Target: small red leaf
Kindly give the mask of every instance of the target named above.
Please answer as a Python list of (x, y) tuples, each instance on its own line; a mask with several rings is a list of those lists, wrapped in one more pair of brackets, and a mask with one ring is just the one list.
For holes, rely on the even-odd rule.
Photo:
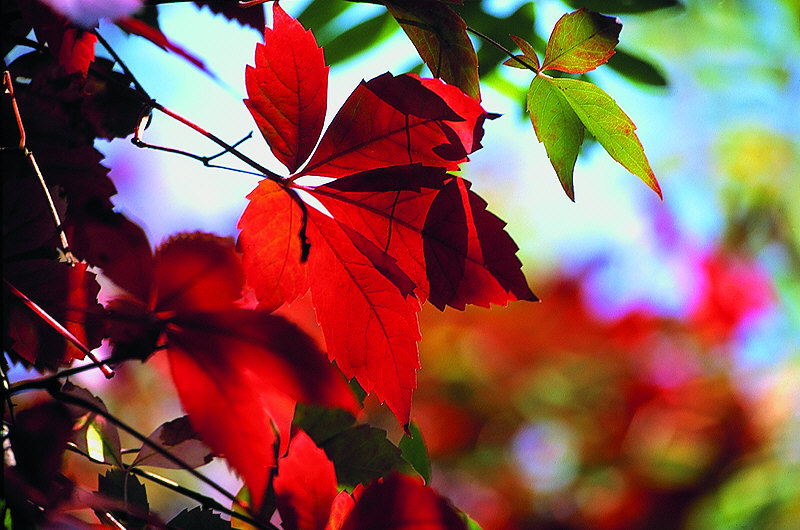
[(487, 307), (491, 304), (505, 305), (511, 300), (538, 300), (530, 290), (521, 269), (521, 263), (516, 256), (517, 246), (504, 229), (505, 223), (486, 209), (486, 202), (468, 188), (472, 185), (466, 180), (456, 177), (448, 183), (436, 197), (431, 205), (423, 230), (426, 268), (430, 285), (430, 302), (442, 311), (446, 305), (463, 310), (466, 304), (473, 304)]
[(238, 223), (238, 227), (241, 231), (237, 244), (238, 248), (243, 254), (243, 267), (246, 274), (248, 285), (254, 289), (261, 306), (269, 310), (277, 308), (285, 302), (290, 303), (307, 291), (306, 265), (301, 262), (301, 246), (298, 234), (302, 221), (302, 212), (286, 191), (273, 181), (264, 179), (247, 197), (250, 201)]
[(255, 67), (247, 66), (245, 79), (249, 99), (244, 101), (275, 156), (293, 173), (308, 157), (316, 144), (323, 126), (326, 110), (328, 68), (325, 64), (322, 49), (318, 47), (313, 34), (285, 12), (276, 2), (273, 7), (274, 27), (265, 29), (264, 44), (257, 45), (255, 53)]
[(308, 435), (304, 431), (299, 431), (292, 438), (287, 455), (278, 462), (278, 474), (273, 482), (278, 510), (281, 516), (283, 527), (288, 530), (324, 530), (328, 521), (332, 505), (337, 495), (337, 481), (333, 464), (322, 449), (318, 448)]
[(179, 315), (169, 321), (167, 331), (169, 360), (173, 379), (183, 406), (194, 428), (214, 452), (224, 455), (230, 466), (242, 476), (258, 506), (263, 501), (272, 467), (276, 464), (278, 452), (275, 442), (280, 441), (281, 453), (288, 445), (291, 422), (296, 401), (343, 408), (354, 413), (359, 409), (354, 396), (341, 376), (318, 349), (311, 338), (285, 319), (260, 311), (229, 309), (225, 311)]
[(233, 251), (233, 241), (228, 238), (223, 238), (209, 234), (184, 234), (170, 238), (157, 249), (155, 261), (155, 283), (156, 311), (210, 311), (230, 308), (241, 295), (244, 279), (240, 261)]
[(203, 61), (181, 47), (173, 43), (158, 29), (151, 26), (141, 20), (130, 17), (124, 17), (114, 21), (120, 28), (130, 33), (143, 37), (164, 50), (175, 53), (188, 61), (200, 69), (210, 74)]
[(417, 299), (404, 297), (395, 285), (380, 273), (373, 265), (353, 244), (335, 221), (312, 209), (310, 215), (309, 235), (313, 249), (309, 258), (309, 276), (313, 304), (328, 347), (328, 353), (348, 378), (356, 377), (363, 388), (369, 393), (374, 391), (380, 400), (388, 405), (403, 426), (408, 425), (412, 393), (416, 385), (416, 371), (419, 367), (417, 344), (420, 337), (416, 314), (420, 307)]
[(336, 177), (374, 169), (414, 163), (454, 170), (479, 146), (483, 122), (488, 115), (479, 104), (455, 88), (433, 80), (422, 80), (414, 74), (395, 76), (387, 73), (368, 82), (362, 82), (346, 101), (326, 131), (315, 153), (301, 174)]
[(42, 42), (46, 42), (52, 54), (67, 74), (78, 73), (85, 77), (91, 64), (94, 60), (94, 46), (97, 40), (94, 34), (75, 26), (62, 16), (40, 2), (29, 0), (16, 3), (19, 8), (26, 23), (33, 28), (38, 40)]
[[(344, 490), (338, 493), (333, 502), (330, 511), (329, 519), (325, 528), (325, 530), (341, 530), (346, 519), (352, 510), (355, 504), (354, 497)], [(363, 487), (359, 485), (357, 489)]]
[(395, 474), (385, 479), (372, 484), (363, 491), (345, 522), (343, 530), (369, 530), (379, 528), (388, 528), (404, 530), (420, 529), (431, 530), (467, 530), (466, 524), (451, 503), (431, 488), (423, 485), (411, 478), (399, 474)]

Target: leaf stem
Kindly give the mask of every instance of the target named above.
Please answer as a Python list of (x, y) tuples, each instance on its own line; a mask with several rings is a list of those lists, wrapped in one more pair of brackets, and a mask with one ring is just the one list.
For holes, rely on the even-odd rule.
[(74, 404), (101, 416), (169, 460), (195, 477), (208, 485), (225, 497), (244, 509), (248, 509), (235, 496), (210, 478), (194, 469), (194, 468), (183, 460), (152, 441), (132, 427), (127, 424), (109, 412), (102, 409), (93, 403), (80, 397), (62, 392), (61, 389), (50, 386), (47, 390), (57, 399), (63, 402)]
[(534, 68), (520, 59), (513, 53), (497, 41), (481, 32), (469, 26), (466, 26), (466, 30), (480, 38), (498, 49), (504, 53), (510, 58), (518, 62), (523, 67), (532, 71), (538, 75), (540, 71)]
[(90, 358), (100, 369), (108, 380), (114, 376), (114, 372), (99, 360), (78, 338), (42, 308), (23, 293), (11, 284), (5, 277), (3, 280), (5, 285), (11, 293), (21, 301), (52, 328), (60, 334), (71, 343), (86, 356)]
[(110, 364), (115, 364), (140, 358), (131, 356), (133, 357), (121, 357), (95, 361), (87, 364), (64, 370), (52, 375), (44, 377), (24, 380), (10, 385), (8, 391), (9, 395), (30, 390), (43, 389), (50, 388), (54, 383), (60, 379), (65, 378), (100, 367), (106, 366)]
[[(277, 528), (273, 525), (259, 521), (245, 514), (239, 513), (223, 505), (216, 500), (179, 484), (163, 476), (135, 467), (129, 467), (125, 466), (124, 471), (148, 480), (179, 494), (196, 501), (204, 508), (208, 508), (225, 514), (233, 518), (241, 520), (259, 528), (270, 530)], [(82, 456), (94, 464), (103, 465), (110, 467), (115, 467), (113, 463), (98, 460), (89, 455), (71, 442), (67, 446), (67, 450)]]

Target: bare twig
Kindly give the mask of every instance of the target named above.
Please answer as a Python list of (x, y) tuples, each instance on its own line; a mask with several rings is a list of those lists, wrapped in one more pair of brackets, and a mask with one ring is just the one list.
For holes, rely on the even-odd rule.
[(12, 294), (20, 300), (38, 316), (57, 332), (70, 342), (85, 355), (91, 359), (100, 369), (107, 378), (114, 378), (114, 372), (103, 363), (72, 333), (42, 308), (23, 293), (11, 284), (5, 277), (3, 280), (5, 285)]

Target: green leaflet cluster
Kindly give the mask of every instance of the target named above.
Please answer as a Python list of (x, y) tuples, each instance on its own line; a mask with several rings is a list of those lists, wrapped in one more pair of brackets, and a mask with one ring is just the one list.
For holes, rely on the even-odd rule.
[(551, 70), (575, 74), (585, 73), (605, 63), (614, 53), (622, 26), (618, 19), (582, 9), (561, 17), (555, 26), (547, 44), (544, 60), (541, 64), (531, 44), (519, 37), (511, 36), (523, 53), (503, 63), (509, 66), (536, 71), (527, 93), (527, 108), (538, 140), (543, 144), (565, 192), (574, 201), (573, 171), (580, 147), (584, 139), (584, 133), (587, 129), (617, 162), (642, 180), (661, 197), (661, 190), (635, 131), (637, 127), (610, 96), (596, 85), (577, 79), (552, 77), (544, 72)]

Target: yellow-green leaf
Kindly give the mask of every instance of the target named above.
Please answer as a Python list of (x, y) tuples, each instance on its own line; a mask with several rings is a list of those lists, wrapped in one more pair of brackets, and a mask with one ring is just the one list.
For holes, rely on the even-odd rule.
[[(512, 40), (515, 42), (522, 52), (524, 57), (528, 59), (526, 62), (532, 65), (538, 71), (540, 67), (538, 57), (532, 45), (525, 40), (521, 38), (514, 35), (511, 35)], [(510, 60), (514, 63), (516, 61)]]
[(661, 190), (635, 131), (636, 127), (632, 121), (610, 96), (601, 89), (593, 84), (578, 80), (562, 78), (563, 79), (548, 79), (569, 104), (583, 124), (613, 158), (632, 173), (640, 178), (663, 199)]
[(552, 69), (572, 73), (582, 73), (592, 70), (605, 63), (614, 53), (614, 49), (618, 42), (622, 25), (619, 19), (583, 9), (565, 15), (556, 23), (547, 45), (545, 56), (542, 66), (543, 70)]
[(527, 96), (527, 108), (538, 140), (544, 144), (546, 151), (564, 190), (570, 199), (574, 201), (573, 172), (579, 150), (584, 138), (585, 127), (571, 106), (549, 79), (541, 76), (535, 76), (529, 88)]

